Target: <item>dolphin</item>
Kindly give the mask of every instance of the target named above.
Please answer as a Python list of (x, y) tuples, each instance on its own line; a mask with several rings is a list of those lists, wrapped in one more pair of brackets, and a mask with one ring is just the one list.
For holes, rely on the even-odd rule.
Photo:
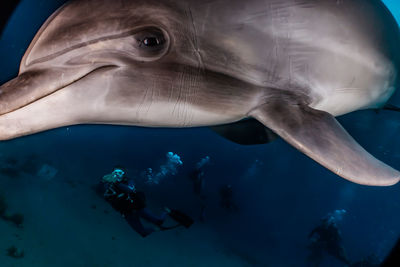
[(75, 0), (65, 4), (49, 17), (34, 38), (22, 59), (18, 76), (0, 87), (0, 140), (10, 139), (68, 125), (83, 124), (109, 124), (157, 127), (187, 127), (210, 126), (219, 134), (237, 143), (248, 144), (268, 143), (279, 136), (300, 151), (343, 178), (359, 184), (381, 186), (393, 185), (399, 181), (400, 173), (372, 156), (357, 143), (336, 120), (337, 116), (357, 110), (382, 107), (399, 85), (400, 48), (400, 33), (396, 21), (381, 1), (377, 0), (157, 0)]

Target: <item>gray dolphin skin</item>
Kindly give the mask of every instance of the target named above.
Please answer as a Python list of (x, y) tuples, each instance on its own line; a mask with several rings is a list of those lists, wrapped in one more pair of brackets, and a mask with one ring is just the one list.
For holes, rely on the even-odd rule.
[(400, 180), (400, 173), (370, 155), (344, 130), (334, 117), (357, 110), (382, 107), (399, 85), (400, 47), (400, 35), (398, 25), (380, 0), (245, 0), (77, 0), (65, 4), (49, 18), (37, 33), (22, 59), (19, 75), (0, 87), (0, 141), (68, 125), (83, 124), (109, 124), (157, 127), (182, 127), (211, 126), (219, 134), (237, 143), (248, 144), (267, 143), (279, 136), (299, 150), (343, 178), (359, 184), (383, 186), (395, 184)]

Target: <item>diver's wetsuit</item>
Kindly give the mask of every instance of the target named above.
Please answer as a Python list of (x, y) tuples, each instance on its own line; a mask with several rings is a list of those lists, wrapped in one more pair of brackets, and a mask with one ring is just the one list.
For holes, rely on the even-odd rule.
[(231, 185), (223, 185), (225, 186), (221, 186), (219, 192), (221, 200), (220, 201), (221, 207), (222, 207), (229, 211), (237, 211), (238, 209), (237, 205), (234, 203), (233, 198), (233, 190)]
[(155, 231), (155, 229), (148, 227), (144, 227), (140, 219), (140, 217), (158, 226), (162, 225), (166, 217), (167, 213), (165, 211), (161, 216), (157, 216), (150, 211), (150, 210), (146, 208), (146, 202), (144, 193), (135, 191), (133, 185), (134, 185), (133, 180), (125, 178), (123, 181), (114, 183), (106, 183), (106, 191), (104, 194), (105, 199), (110, 203), (113, 208), (121, 213), (131, 227), (143, 237), (145, 237)]
[(318, 266), (321, 265), (323, 250), (337, 259), (347, 264), (349, 264), (345, 251), (341, 243), (341, 236), (336, 224), (327, 220), (323, 220), (322, 224), (313, 229), (309, 236), (311, 243), (309, 247), (311, 253), (308, 258), (309, 261), (313, 263), (314, 266)]

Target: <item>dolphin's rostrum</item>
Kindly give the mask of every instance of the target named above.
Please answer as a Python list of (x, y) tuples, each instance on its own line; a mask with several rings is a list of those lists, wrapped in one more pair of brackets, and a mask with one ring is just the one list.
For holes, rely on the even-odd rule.
[(205, 0), (75, 0), (64, 5), (49, 18), (37, 33), (22, 60), (18, 77), (0, 86), (0, 139), (4, 140), (67, 125), (93, 123), (169, 127), (211, 126), (220, 134), (238, 143), (251, 144), (270, 142), (278, 135), (302, 152), (342, 177), (357, 183), (369, 185), (392, 185), (399, 181), (400, 173), (376, 159), (359, 146), (333, 117), (360, 109), (381, 107), (393, 93), (398, 84), (400, 36), (398, 26), (390, 13), (379, 0), (352, 0), (347, 1), (325, 0)]

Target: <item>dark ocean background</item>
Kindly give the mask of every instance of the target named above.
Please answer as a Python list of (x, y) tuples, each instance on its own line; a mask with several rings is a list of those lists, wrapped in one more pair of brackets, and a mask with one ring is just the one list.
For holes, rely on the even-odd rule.
[[(281, 140), (266, 145), (242, 146), (227, 141), (207, 128), (179, 129), (154, 129), (135, 127), (85, 125), (61, 128), (34, 135), (0, 143), (0, 194), (6, 198), (8, 213), (23, 214), (23, 225), (18, 227), (12, 221), (0, 220), (0, 266), (186, 266), (306, 266), (308, 234), (326, 214), (339, 208), (348, 211), (339, 226), (343, 236), (343, 244), (351, 260), (356, 261), (372, 254), (382, 260), (400, 235), (400, 185), (389, 187), (370, 187), (353, 184), (331, 173)], [(130, 177), (136, 177), (138, 186), (145, 191), (151, 208), (158, 213), (165, 206), (179, 208), (193, 217), (197, 222), (190, 228), (155, 233), (144, 239), (134, 232), (121, 217), (93, 190), (104, 174), (109, 173), (116, 163), (125, 166)], [(36, 32), (49, 15), (65, 1), (54, 0), (23, 0), (10, 19), (0, 41), (0, 84), (16, 76), (20, 60)], [(356, 112), (337, 118), (360, 144), (375, 156), (397, 169), (400, 169), (400, 113), (382, 111), (378, 113), (369, 110)], [(176, 175), (166, 177), (157, 185), (147, 185), (140, 181), (140, 173), (150, 167), (157, 170), (164, 161), (167, 151), (177, 153), (183, 162)], [(188, 176), (199, 160), (207, 155), (211, 163), (205, 167), (205, 222), (198, 222), (202, 201), (193, 192), (192, 183)], [(231, 213), (220, 206), (219, 188), (227, 183), (232, 185), (234, 199), (240, 209)], [(395, 0), (387, 0), (386, 3), (396, 17), (400, 20), (400, 3)], [(24, 252), (23, 258), (13, 258), (6, 254), (11, 245)], [(44, 165), (58, 170), (54, 177), (37, 174)], [(343, 266), (332, 258), (326, 257), (323, 266)], [(389, 103), (400, 105), (400, 97), (398, 91)]]

